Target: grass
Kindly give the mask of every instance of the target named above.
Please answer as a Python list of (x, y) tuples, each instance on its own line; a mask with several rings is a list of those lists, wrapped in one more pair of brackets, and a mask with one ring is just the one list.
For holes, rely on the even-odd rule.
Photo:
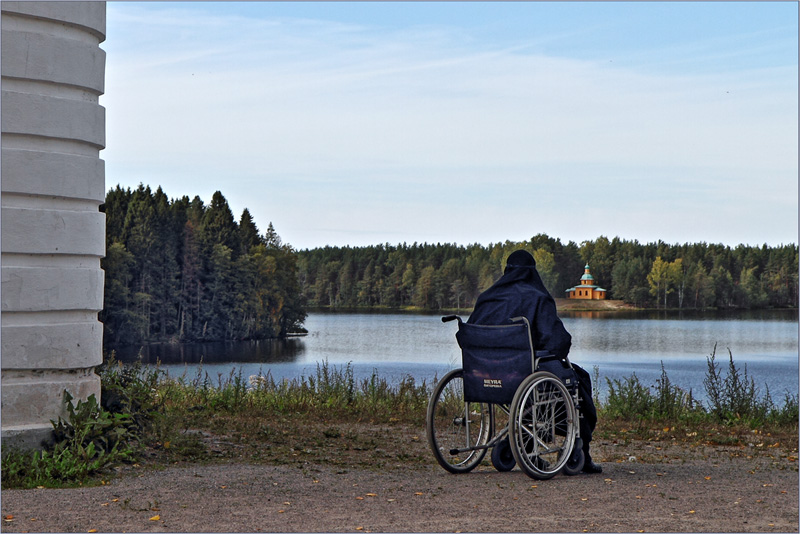
[[(54, 487), (95, 483), (108, 476), (109, 468), (144, 463), (159, 465), (178, 462), (242, 461), (297, 465), (304, 469), (317, 463), (344, 469), (363, 467), (380, 470), (432, 463), (425, 441), (425, 412), (434, 383), (418, 382), (409, 376), (394, 384), (374, 373), (367, 379), (356, 380), (351, 366), (336, 367), (321, 362), (312, 376), (291, 380), (274, 380), (270, 375), (244, 378), (239, 370), (213, 378), (201, 369), (193, 378), (170, 378), (158, 369), (121, 365), (112, 358), (99, 371), (103, 386), (102, 407), (93, 397), (74, 406), (68, 398), (69, 418), (53, 422), (57, 442), (41, 452), (10, 451), (2, 460), (3, 488)], [(716, 348), (709, 358), (704, 384), (709, 401), (702, 403), (671, 382), (663, 368), (655, 387), (644, 386), (635, 375), (621, 380), (607, 380), (608, 394), (605, 399), (595, 398), (600, 421), (594, 437), (624, 443), (634, 440), (664, 440), (689, 447), (702, 446), (747, 447), (769, 451), (779, 447), (797, 458), (798, 395), (785, 394), (782, 405), (774, 402), (768, 389), (762, 395), (745, 369), (738, 368), (730, 354), (726, 373), (716, 360)], [(595, 383), (600, 373), (595, 367)]]
[(316, 375), (298, 379), (275, 381), (270, 374), (250, 380), (233, 370), (228, 376), (218, 375), (216, 382), (200, 369), (192, 380), (170, 379), (164, 381), (164, 397), (170, 408), (186, 416), (201, 417), (211, 414), (231, 416), (240, 415), (262, 419), (293, 416), (303, 419), (310, 417), (321, 422), (336, 421), (346, 418), (351, 421), (394, 422), (415, 422), (422, 413), (423, 420), (431, 388), (424, 382), (418, 384), (410, 375), (394, 385), (375, 373), (357, 383), (351, 366), (337, 367), (325, 363), (317, 365)]

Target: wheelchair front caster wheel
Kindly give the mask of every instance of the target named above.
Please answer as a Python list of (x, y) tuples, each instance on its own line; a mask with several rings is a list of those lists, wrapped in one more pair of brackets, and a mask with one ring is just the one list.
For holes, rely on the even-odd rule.
[(574, 445), (573, 451), (569, 459), (563, 468), (564, 475), (573, 476), (579, 474), (583, 469), (585, 462), (585, 455), (582, 446), (582, 439), (577, 438)]
[(496, 470), (502, 472), (506, 472), (512, 470), (516, 464), (508, 438), (505, 438), (498, 442), (493, 448), (491, 454), (491, 461)]

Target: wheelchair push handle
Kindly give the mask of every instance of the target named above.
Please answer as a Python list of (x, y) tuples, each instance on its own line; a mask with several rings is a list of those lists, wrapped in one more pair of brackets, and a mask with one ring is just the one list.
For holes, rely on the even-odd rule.
[(458, 320), (460, 324), (463, 320), (457, 315), (446, 315), (448, 316), (443, 316), (441, 319), (443, 323), (445, 322), (449, 322), (454, 320)]

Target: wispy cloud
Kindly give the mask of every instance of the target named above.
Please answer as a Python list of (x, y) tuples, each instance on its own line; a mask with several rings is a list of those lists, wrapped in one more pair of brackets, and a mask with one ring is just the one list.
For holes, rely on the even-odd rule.
[[(761, 205), (797, 192), (797, 66), (715, 71), (705, 74), (665, 72), (612, 62), (542, 55), (534, 43), (498, 44), (470, 41), (457, 29), (430, 26), (387, 30), (362, 25), (306, 19), (212, 16), (192, 7), (153, 15), (148, 6), (115, 5), (109, 25), (121, 32), (118, 44), (110, 31), (106, 105), (108, 109), (108, 181), (158, 181), (173, 195), (218, 189), (257, 212), (252, 203), (262, 201), (265, 221), (281, 219), (277, 229), (309, 228), (302, 243), (323, 244), (312, 234), (323, 226), (396, 235), (398, 223), (408, 228), (408, 240), (457, 240), (462, 242), (505, 238), (506, 225), (495, 226), (494, 216), (510, 218), (530, 236), (540, 230), (530, 223), (532, 211), (544, 221), (560, 218), (581, 183), (609, 208), (599, 212), (596, 227), (588, 230), (549, 221), (550, 232), (564, 231), (563, 238), (591, 238), (602, 232), (626, 237), (620, 213), (636, 214), (649, 233), (628, 237), (672, 239), (663, 219), (708, 220), (708, 238), (695, 225), (686, 225), (686, 240), (736, 239), (713, 228), (718, 218), (695, 211), (706, 205), (743, 201), (731, 192), (761, 184), (746, 200)], [(713, 43), (698, 43), (709, 59), (726, 53)], [(456, 217), (465, 230), (432, 231)], [(747, 226), (726, 213), (742, 236)], [(764, 228), (763, 238), (751, 233), (746, 240), (773, 240)], [(471, 222), (465, 203), (474, 209)]]

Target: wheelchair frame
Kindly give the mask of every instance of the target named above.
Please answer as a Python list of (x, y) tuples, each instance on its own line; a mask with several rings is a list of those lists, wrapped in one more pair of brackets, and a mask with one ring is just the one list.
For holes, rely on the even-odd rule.
[[(428, 405), (426, 420), (426, 432), (429, 445), (438, 463), (451, 473), (466, 473), (478, 466), (491, 448), (491, 462), (498, 471), (509, 471), (517, 464), (530, 477), (539, 480), (548, 479), (561, 472), (571, 476), (579, 473), (585, 461), (579, 430), (579, 395), (577, 386), (570, 391), (561, 379), (549, 372), (537, 370), (542, 359), (533, 348), (529, 323), (525, 317), (512, 318), (512, 322), (523, 322), (527, 328), (532, 373), (523, 379), (517, 388), (510, 403), (493, 403), (480, 400), (465, 400), (463, 367), (447, 373), (436, 385)], [(443, 322), (458, 320), (460, 331), (466, 324), (457, 315), (442, 317)], [(497, 432), (498, 420), (507, 420)]]

